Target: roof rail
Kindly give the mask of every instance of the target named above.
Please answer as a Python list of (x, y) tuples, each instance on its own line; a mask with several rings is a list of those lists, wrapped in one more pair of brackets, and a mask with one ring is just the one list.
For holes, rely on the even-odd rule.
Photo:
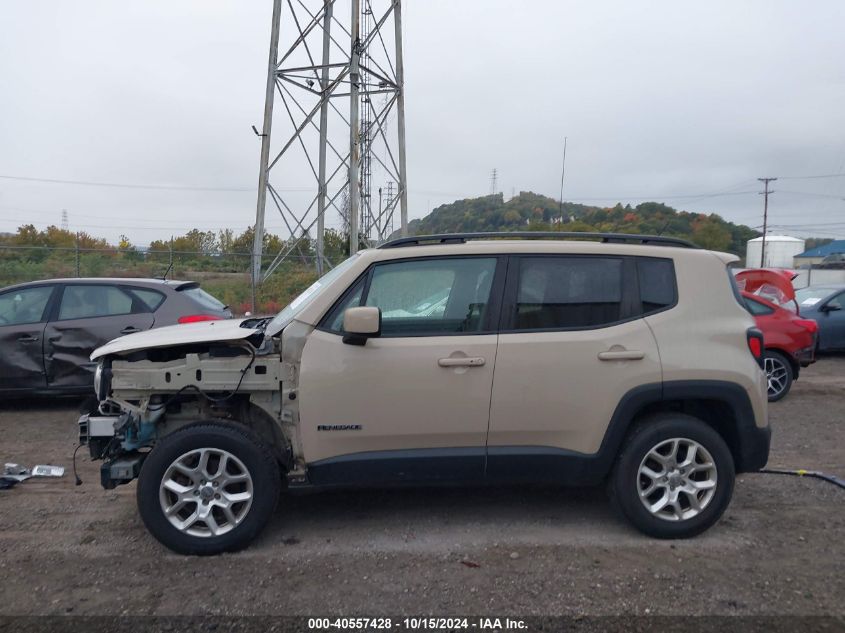
[(700, 248), (692, 242), (679, 238), (649, 235), (591, 232), (557, 232), (545, 231), (543, 232), (483, 232), (425, 235), (404, 237), (391, 240), (380, 245), (378, 249), (384, 249), (437, 244), (448, 244), (465, 243), (470, 240), (511, 238), (528, 239), (588, 239), (599, 240), (603, 243), (635, 243), (645, 245), (651, 244), (655, 245), (676, 246), (687, 248)]

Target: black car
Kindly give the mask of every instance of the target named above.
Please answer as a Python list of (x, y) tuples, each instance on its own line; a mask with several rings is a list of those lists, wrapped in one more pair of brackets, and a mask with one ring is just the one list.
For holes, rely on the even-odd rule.
[(92, 391), (95, 364), (88, 359), (94, 349), (115, 338), (155, 327), (206, 320), (231, 318), (232, 314), (225, 305), (199, 287), (197, 282), (150, 279), (73, 278), (40, 281), (12, 286), (0, 290), (0, 395), (7, 396), (47, 393), (59, 395), (84, 394)]

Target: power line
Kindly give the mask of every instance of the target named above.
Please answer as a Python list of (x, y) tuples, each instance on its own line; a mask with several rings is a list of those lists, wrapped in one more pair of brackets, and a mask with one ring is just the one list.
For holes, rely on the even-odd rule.
[(845, 173), (833, 173), (831, 174), (814, 175), (800, 176), (783, 176), (777, 177), (783, 180), (788, 180), (821, 179), (832, 178), (845, 177)]
[(786, 190), (780, 189), (779, 193), (793, 194), (798, 195), (804, 195), (808, 196), (834, 199), (845, 200), (845, 198), (841, 195), (824, 194), (824, 193), (809, 192), (790, 190)]
[(61, 184), (85, 186), (138, 189), (165, 190), (208, 191), (247, 192), (255, 192), (255, 187), (212, 187), (185, 185), (151, 184), (106, 182), (62, 179), (27, 177), (22, 176), (0, 175), (0, 179), (29, 182), (36, 182), (54, 184)]

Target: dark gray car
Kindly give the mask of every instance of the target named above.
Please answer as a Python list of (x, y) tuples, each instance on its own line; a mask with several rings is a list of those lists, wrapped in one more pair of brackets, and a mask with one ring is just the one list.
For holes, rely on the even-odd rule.
[(228, 308), (193, 282), (150, 279), (133, 279), (76, 278), (38, 281), (0, 289), (0, 394), (7, 396), (44, 393), (60, 395), (92, 392), (94, 367), (89, 357), (94, 349), (117, 337), (164, 325), (233, 317)]
[(819, 326), (817, 350), (822, 351), (830, 351), (845, 350), (845, 285), (839, 284), (811, 286), (796, 291), (796, 300), (802, 317), (815, 320)]

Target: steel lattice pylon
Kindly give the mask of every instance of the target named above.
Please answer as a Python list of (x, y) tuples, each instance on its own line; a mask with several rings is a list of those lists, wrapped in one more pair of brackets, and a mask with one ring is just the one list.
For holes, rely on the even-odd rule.
[[(267, 277), (298, 247), (293, 239), (262, 272), (265, 209), (269, 200), (281, 216), (291, 238), (299, 238), (316, 230), (317, 269), (320, 274), (328, 263), (323, 252), (323, 238), (328, 214), (339, 218), (343, 227), (349, 231), (351, 253), (357, 252), (360, 243), (382, 242), (393, 230), (395, 209), (399, 208), (402, 234), (407, 232), (407, 196), (405, 152), (401, 0), (274, 0), (270, 51), (263, 126), (253, 261), (253, 278), (257, 282)], [(385, 199), (370, 194), (374, 184), (380, 193), (382, 186), (392, 193)], [(274, 115), (274, 102), (278, 99), (282, 106)]]

